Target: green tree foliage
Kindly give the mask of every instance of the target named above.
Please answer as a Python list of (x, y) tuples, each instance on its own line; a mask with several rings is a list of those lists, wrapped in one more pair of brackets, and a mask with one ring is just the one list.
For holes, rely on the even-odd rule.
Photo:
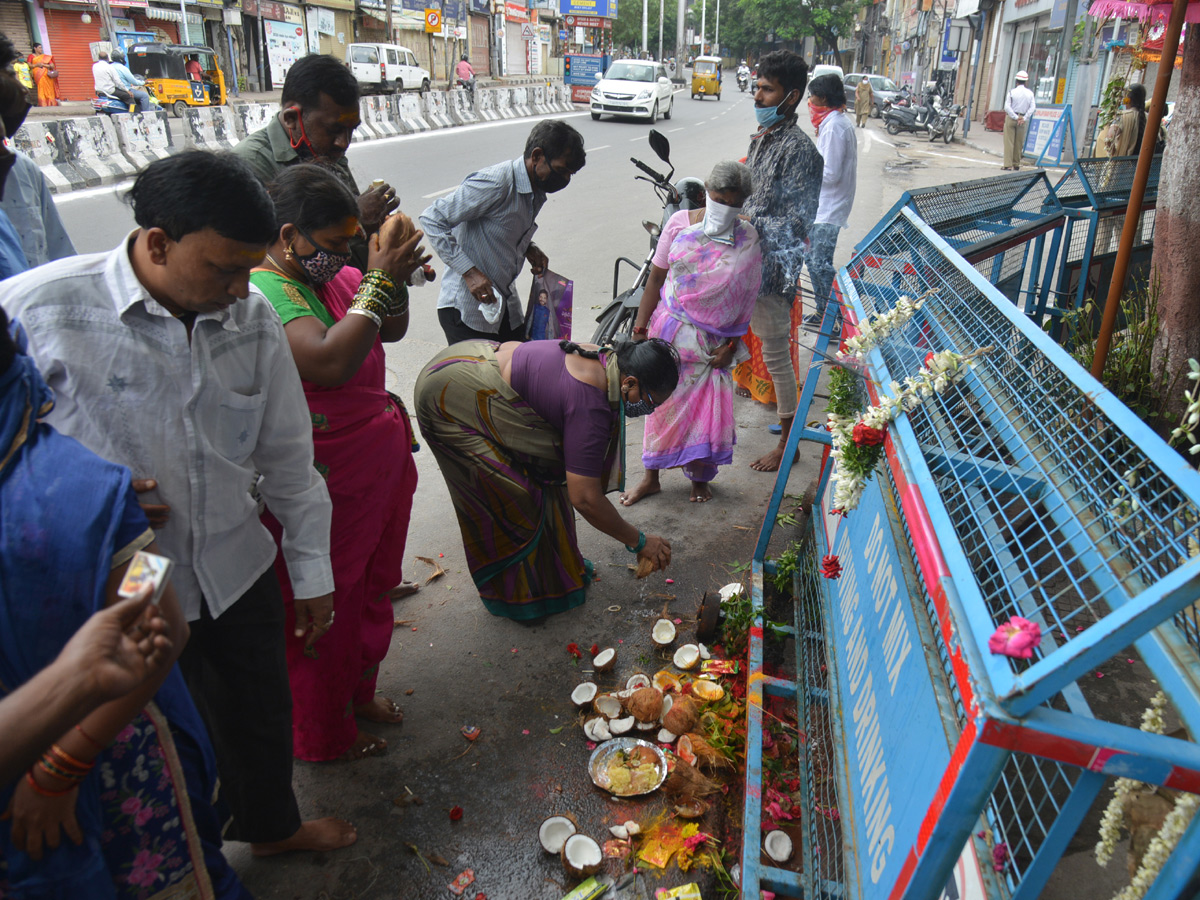
[(816, 51), (837, 50), (838, 36), (852, 33), (854, 21), (859, 9), (867, 5), (868, 0), (762, 0), (731, 0), (728, 4), (722, 2), (722, 44), (730, 47), (736, 55), (760, 56), (774, 47), (765, 43), (765, 35), (772, 34), (777, 42), (798, 42), (809, 36), (815, 37)]

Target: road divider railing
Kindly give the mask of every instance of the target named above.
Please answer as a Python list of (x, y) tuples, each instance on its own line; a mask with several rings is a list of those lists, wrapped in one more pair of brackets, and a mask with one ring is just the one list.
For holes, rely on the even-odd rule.
[[(182, 142), (172, 135), (168, 113), (161, 111), (112, 116), (101, 115), (25, 122), (12, 140), (18, 150), (33, 158), (45, 175), (53, 193), (63, 193), (127, 180), (151, 162), (186, 149), (229, 150), (249, 134), (265, 127), (280, 109), (276, 103), (238, 103), (226, 106), (188, 108), (182, 119)], [(353, 140), (361, 142), (477, 123), (571, 112), (577, 108), (571, 101), (569, 87), (555, 83), (475, 89), (473, 97), (464, 89), (365, 97), (360, 101), (360, 123)]]

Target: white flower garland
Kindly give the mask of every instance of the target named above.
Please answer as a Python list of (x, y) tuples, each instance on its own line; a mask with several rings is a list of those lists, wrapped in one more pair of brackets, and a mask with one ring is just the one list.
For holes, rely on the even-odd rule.
[[(992, 347), (985, 347), (965, 355), (948, 350), (932, 353), (926, 358), (926, 363), (915, 375), (905, 379), (903, 384), (893, 381), (890, 386), (893, 396), (881, 398), (878, 404), (869, 407), (858, 420), (832, 413), (827, 415), (827, 426), (831, 436), (831, 455), (837, 464), (833, 489), (833, 508), (844, 514), (856, 508), (860, 501), (870, 473), (855, 473), (847, 470), (843, 462), (845, 447), (854, 443), (853, 432), (856, 425), (860, 423), (881, 432), (903, 412), (911, 411), (936, 394), (941, 394), (966, 374), (975, 359), (990, 352)], [(914, 310), (925, 301), (923, 297), (915, 302)]]
[[(1124, 820), (1125, 799), (1137, 791), (1146, 789), (1148, 786), (1137, 780), (1119, 777), (1113, 786), (1114, 794), (1103, 814), (1099, 831), (1100, 839), (1095, 848), (1096, 863), (1105, 868), (1111, 859), (1120, 835)], [(1144, 711), (1140, 728), (1144, 732), (1162, 735), (1164, 728), (1162, 711), (1167, 702), (1164, 692), (1159, 691), (1152, 699), (1148, 708)]]
[(932, 290), (914, 301), (907, 296), (901, 296), (893, 309), (880, 314), (865, 322), (859, 323), (855, 326), (859, 333), (843, 342), (847, 352), (838, 354), (839, 360), (845, 362), (852, 358), (862, 363), (869, 351), (892, 332), (906, 324), (932, 293)]
[(1140, 867), (1129, 885), (1115, 896), (1113, 900), (1141, 900), (1152, 885), (1190, 823), (1200, 803), (1200, 798), (1192, 794), (1182, 794), (1177, 799), (1175, 805), (1164, 821), (1159, 831), (1144, 853)]
[(1169, 443), (1173, 445), (1179, 438), (1186, 438), (1191, 445), (1188, 451), (1190, 455), (1200, 454), (1200, 441), (1197, 437), (1197, 432), (1200, 428), (1200, 363), (1195, 359), (1189, 359), (1190, 372), (1187, 377), (1194, 383), (1190, 390), (1183, 393), (1188, 405), (1181, 416), (1180, 423), (1171, 433)]

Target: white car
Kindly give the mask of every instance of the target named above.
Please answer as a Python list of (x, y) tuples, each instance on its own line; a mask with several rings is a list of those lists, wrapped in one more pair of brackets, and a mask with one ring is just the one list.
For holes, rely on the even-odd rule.
[(389, 93), (397, 91), (416, 90), (423, 93), (431, 88), (431, 73), (420, 66), (411, 50), (398, 45), (369, 43), (352, 43), (349, 48), (348, 65), (364, 93)]
[(673, 86), (663, 65), (653, 60), (618, 60), (602, 75), (597, 73), (598, 82), (591, 95), (590, 109), (592, 118), (597, 121), (604, 114), (647, 118), (653, 124), (661, 114), (664, 119), (670, 119), (673, 111)]

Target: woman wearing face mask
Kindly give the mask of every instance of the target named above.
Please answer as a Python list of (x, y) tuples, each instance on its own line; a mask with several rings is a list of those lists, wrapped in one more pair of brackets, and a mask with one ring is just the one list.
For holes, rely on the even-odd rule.
[[(290, 580), (281, 554), (275, 564), (289, 609), (287, 654), (293, 701), (294, 755), (306, 760), (356, 759), (385, 752), (387, 742), (357, 729), (355, 716), (374, 722), (399, 723), (404, 716), (394, 702), (374, 696), (378, 665), (387, 652), (393, 627), (392, 599), (414, 592), (418, 586), (402, 582), (404, 548), (417, 474), (412, 455), (413, 435), (403, 404), (385, 390), (384, 343), (402, 340), (408, 326), (408, 308), (396, 287), (429, 258), (418, 245), (422, 235), (403, 214), (391, 217), (369, 241), (367, 274), (349, 266), (349, 241), (358, 231), (357, 200), (336, 176), (316, 164), (286, 168), (269, 188), (281, 227), (261, 266), (251, 274), (252, 290), (268, 299), (280, 314), (312, 416), (315, 466), (324, 475), (333, 505), (331, 532), (335, 623), (311, 656), (305, 656), (303, 641), (292, 638)], [(279, 544), (284, 539), (278, 524), (268, 512), (263, 518)]]
[(753, 187), (750, 169), (739, 162), (718, 162), (706, 182), (707, 207), (680, 211), (669, 219), (661, 235), (634, 327), (634, 339), (661, 338), (672, 343), (681, 357), (680, 387), (647, 418), (643, 448), (644, 477), (634, 489), (621, 497), (626, 506), (660, 490), (659, 469), (680, 467), (692, 483), (691, 502), (705, 502), (711, 498), (710, 485), (720, 465), (730, 464), (736, 439), (730, 366), (735, 360), (749, 358), (740, 338), (747, 332), (761, 282), (762, 257), (757, 230), (738, 216)]
[(614, 349), (563, 341), (515, 342), (465, 341), (443, 350), (422, 370), (415, 387), (416, 418), (446, 480), (460, 525), (468, 565), (485, 608), (493, 614), (528, 623), (581, 605), (594, 572), (577, 547), (574, 510), (594, 527), (623, 544), (649, 572), (667, 567), (672, 556), (670, 543), (625, 521), (604, 494), (623, 488), (624, 419), (644, 415), (669, 399), (678, 381), (678, 354), (666, 341), (626, 342)]

